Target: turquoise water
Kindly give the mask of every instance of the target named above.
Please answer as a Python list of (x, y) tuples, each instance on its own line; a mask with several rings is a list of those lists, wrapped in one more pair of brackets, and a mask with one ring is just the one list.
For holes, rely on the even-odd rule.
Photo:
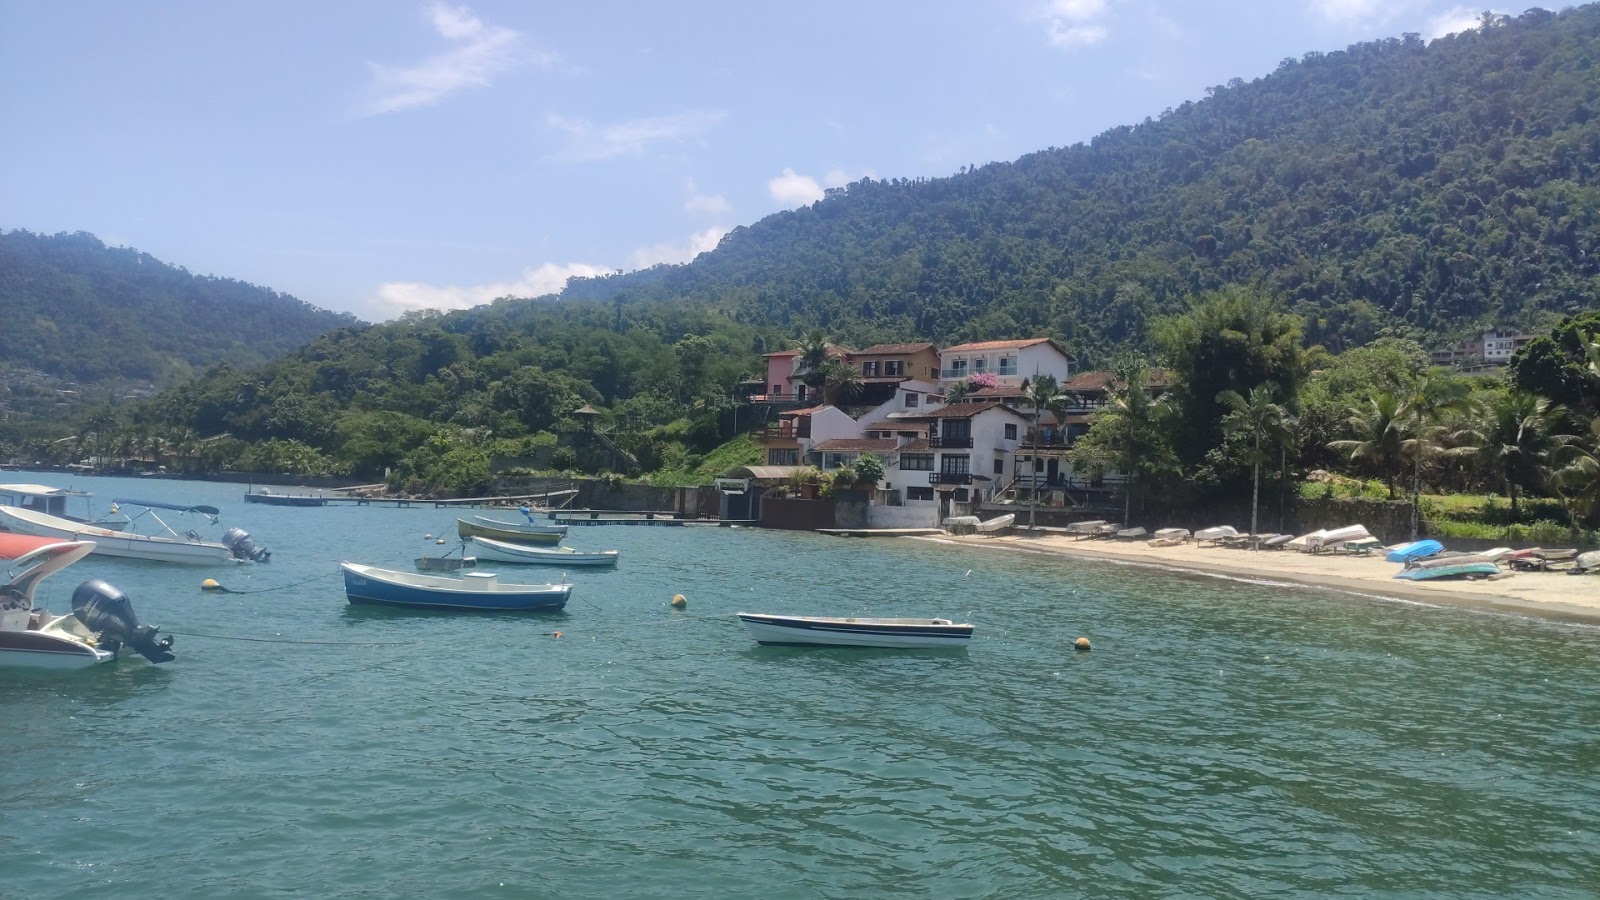
[[(75, 478), (103, 500), (122, 493), (212, 504), (275, 552), (270, 565), (213, 570), (91, 558), (46, 582), (41, 598), (60, 613), (79, 580), (101, 576), (127, 591), (143, 619), (177, 632), (178, 660), (157, 668), (137, 659), (69, 674), (0, 672), (0, 896), (7, 897), (1114, 897), (1593, 897), (1600, 888), (1600, 629), (1119, 566), (897, 540), (854, 540), (743, 529), (608, 526), (572, 530), (571, 546), (623, 551), (616, 572), (573, 571), (574, 599), (562, 614), (507, 616), (409, 613), (349, 607), (336, 571), (340, 558), (403, 568), (454, 522), (447, 509), (247, 507), (239, 485)], [(732, 615), (740, 610), (819, 614), (940, 615), (977, 624), (967, 653), (757, 648)], [(201, 593), (206, 576), (253, 594)], [(1093, 639), (1093, 653), (1071, 652), (1078, 635)]]

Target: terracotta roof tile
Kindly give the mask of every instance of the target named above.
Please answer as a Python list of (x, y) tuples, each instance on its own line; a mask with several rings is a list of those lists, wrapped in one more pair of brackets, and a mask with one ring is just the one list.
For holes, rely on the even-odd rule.
[(857, 438), (825, 440), (813, 446), (813, 451), (858, 451), (891, 452), (897, 449), (896, 439)]
[(856, 355), (908, 354), (917, 352), (924, 349), (934, 349), (934, 345), (930, 343), (900, 343), (898, 344), (881, 344), (872, 346), (856, 352)]
[(946, 348), (944, 352), (1010, 349), (1018, 349), (1044, 343), (1052, 343), (1051, 339), (1042, 337), (1028, 339), (993, 341), (963, 344)]

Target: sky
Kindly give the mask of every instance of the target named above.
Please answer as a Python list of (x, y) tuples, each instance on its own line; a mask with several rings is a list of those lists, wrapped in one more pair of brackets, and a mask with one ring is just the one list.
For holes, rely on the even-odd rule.
[(296, 0), (250, 3), (209, 0), (0, 0), (0, 231), (87, 232), (192, 272), (249, 282), (376, 323), (413, 310), (467, 308), (505, 296), (538, 296), (559, 291), (568, 277), (688, 262), (734, 227), (817, 201), (826, 189), (861, 179), (935, 177), (1080, 141), (1206, 96), (1206, 87), (1266, 76), (1284, 59), (1415, 31), (1430, 39), (1472, 27), (1485, 9), (1515, 15), (1527, 8), (1426, 0), (810, 0), (806, 3), (707, 2)]

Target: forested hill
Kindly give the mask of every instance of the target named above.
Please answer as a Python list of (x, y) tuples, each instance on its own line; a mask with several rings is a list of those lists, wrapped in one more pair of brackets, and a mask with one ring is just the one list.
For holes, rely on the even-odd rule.
[(20, 230), (0, 233), (0, 301), (5, 311), (5, 326), (0, 328), (0, 370), (31, 369), (86, 385), (112, 379), (160, 383), (223, 362), (249, 366), (279, 358), (331, 329), (360, 323), (351, 315), (322, 310), (272, 290), (229, 279), (198, 276), (134, 250), (108, 247), (92, 235), (82, 233), (47, 236)]
[(816, 203), (733, 231), (715, 251), (684, 267), (570, 282), (565, 298), (694, 299), (731, 311), (742, 322), (796, 332), (816, 322), (857, 341), (913, 337), (943, 342), (1048, 333), (1083, 353), (1142, 338), (1152, 317), (1178, 309), (1186, 296), (1235, 282), (1258, 283), (1308, 316), (1307, 338), (1338, 350), (1387, 329), (1434, 343), (1491, 324), (1534, 326), (1600, 298), (1600, 192), (1600, 7), (1590, 5), (1555, 14), (1536, 9), (1514, 18), (1488, 17), (1479, 29), (1426, 43), (1417, 34), (1286, 60), (1269, 76), (1209, 88), (1207, 98), (1079, 144), (932, 180), (862, 180)]

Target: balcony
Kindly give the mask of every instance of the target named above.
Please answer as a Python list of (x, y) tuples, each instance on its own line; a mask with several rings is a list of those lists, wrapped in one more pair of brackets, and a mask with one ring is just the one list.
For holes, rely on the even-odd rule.
[(971, 473), (931, 472), (929, 476), (929, 484), (934, 485), (944, 484), (957, 485), (969, 485), (973, 481)]
[(1052, 449), (1067, 449), (1075, 442), (1065, 429), (1029, 429), (1021, 443), (1021, 448)]
[(753, 403), (780, 404), (798, 404), (807, 402), (808, 398), (795, 392), (776, 392), (751, 395), (748, 399)]
[(751, 432), (752, 439), (757, 442), (793, 441), (802, 438), (809, 438), (810, 429), (808, 422), (806, 427), (797, 428), (792, 426), (773, 426), (755, 430)]
[(930, 447), (937, 449), (969, 449), (974, 446), (973, 437), (969, 434), (964, 435), (936, 435), (929, 438)]

